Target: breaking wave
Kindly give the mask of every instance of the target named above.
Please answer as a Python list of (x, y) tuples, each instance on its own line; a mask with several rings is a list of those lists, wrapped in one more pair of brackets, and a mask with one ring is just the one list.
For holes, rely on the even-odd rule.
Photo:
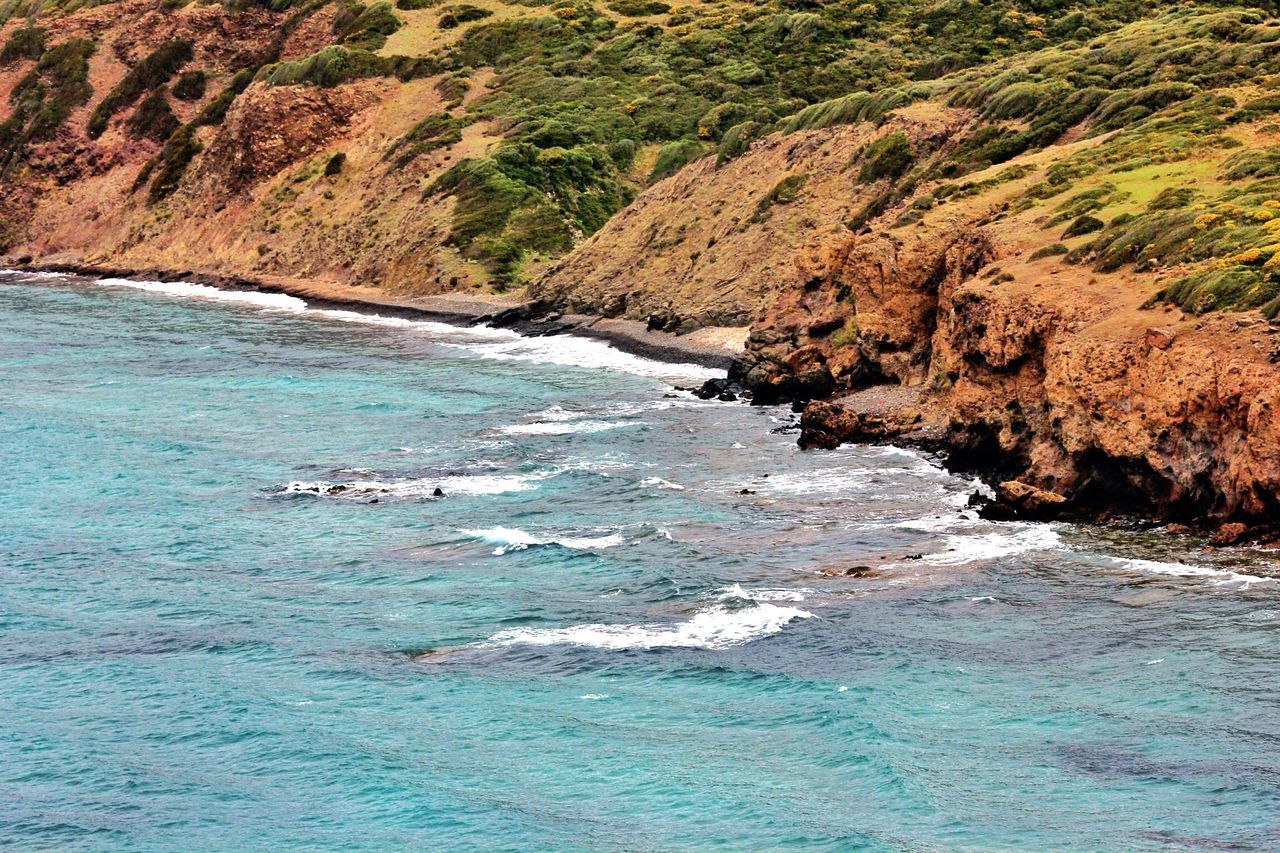
[(813, 614), (797, 608), (760, 603), (752, 607), (733, 610), (719, 603), (699, 611), (687, 622), (648, 624), (587, 624), (556, 629), (518, 628), (501, 631), (482, 644), (489, 647), (570, 645), (610, 650), (644, 650), (662, 648), (697, 648), (715, 650), (741, 645), (778, 633), (793, 620), (813, 618)]
[(573, 550), (593, 550), (609, 548), (623, 544), (626, 540), (621, 533), (615, 533), (591, 537), (560, 536), (542, 537), (517, 528), (496, 527), (484, 529), (464, 529), (458, 532), (469, 537), (497, 546), (492, 554), (501, 555), (514, 550), (522, 550), (535, 546), (554, 545)]

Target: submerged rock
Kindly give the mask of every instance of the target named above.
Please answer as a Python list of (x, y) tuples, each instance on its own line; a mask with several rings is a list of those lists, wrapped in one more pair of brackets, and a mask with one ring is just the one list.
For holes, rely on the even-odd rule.
[(1065, 496), (1018, 481), (1009, 480), (999, 483), (996, 487), (996, 500), (987, 504), (981, 511), (982, 517), (993, 520), (1021, 519), (1026, 520), (1051, 520), (1060, 516), (1069, 507), (1069, 501)]

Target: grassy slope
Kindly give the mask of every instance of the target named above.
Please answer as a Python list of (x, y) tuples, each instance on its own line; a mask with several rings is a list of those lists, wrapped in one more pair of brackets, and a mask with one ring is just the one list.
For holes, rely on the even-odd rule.
[[(894, 210), (896, 228), (923, 227), (935, 205), (979, 198), (1020, 174), (1009, 171), (971, 175), (1070, 138), (1090, 139), (1009, 201), (1011, 214), (1038, 211), (1044, 245), (1055, 259), (1110, 269), (1163, 270), (1174, 279), (1161, 295), (1191, 310), (1255, 306), (1273, 317), (1277, 311), (1273, 217), (1280, 158), (1273, 132), (1280, 94), (1272, 94), (1279, 32), (1260, 3), (1248, 9), (1128, 0), (838, 0), (714, 0), (681, 5), (483, 0), (471, 4), (295, 3), (278, 0), (225, 13), (270, 15), (276, 37), (213, 63), (200, 49), (184, 69), (208, 72), (208, 95), (194, 106), (178, 102), (165, 88), (182, 63), (150, 62), (160, 73), (124, 75), (152, 58), (136, 55), (88, 105), (98, 110), (115, 95), (105, 142), (121, 151), (139, 102), (160, 110), (167, 101), (184, 124), (132, 181), (150, 206), (132, 240), (164, 233), (170, 208), (192, 215), (202, 164), (219, 139), (225, 115), (249, 86), (359, 87), (361, 79), (385, 80), (377, 95), (393, 105), (381, 134), (366, 132), (338, 180), (360, 184), (365, 203), (380, 204), (375, 189), (394, 184), (397, 210), (416, 203), (447, 219), (438, 240), (458, 252), (457, 270), (479, 262), (497, 287), (518, 285), (601, 227), (642, 189), (705, 153), (727, 161), (766, 133), (817, 129), (858, 120), (881, 121), (905, 104), (931, 101), (973, 115), (960, 137), (928, 153), (889, 139), (884, 150), (862, 152), (850, 183), (875, 190), (845, 224), (856, 229)], [(21, 3), (0, 2), (1, 37), (10, 57), (0, 76), (12, 92), (0, 140), (18, 161), (57, 135), (50, 123), (76, 128), (76, 71), (55, 54), (86, 15), (104, 12), (74, 1), (45, 7), (34, 23), (52, 33), (38, 58)], [(246, 228), (338, 227), (358, 210), (318, 195), (304, 215), (282, 213), (335, 153), (327, 150), (271, 179), (272, 222), (236, 222)], [(326, 26), (307, 56), (288, 53), (289, 35), (323, 16)], [(90, 36), (113, 48), (130, 19), (122, 13), (118, 24), (99, 24)], [(12, 167), (2, 181), (39, 188), (46, 176)], [(406, 100), (399, 90), (424, 85), (440, 96)], [(141, 14), (149, 4), (120, 0), (119, 9)], [(402, 195), (415, 182), (420, 189), (416, 202)]]

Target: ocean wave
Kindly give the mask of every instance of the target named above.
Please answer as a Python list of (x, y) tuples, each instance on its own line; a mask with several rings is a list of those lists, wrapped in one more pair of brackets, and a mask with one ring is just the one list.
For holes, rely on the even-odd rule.
[(780, 601), (801, 602), (805, 600), (807, 595), (813, 593), (812, 589), (792, 589), (770, 588), (751, 589), (745, 588), (740, 584), (734, 584), (717, 590), (716, 599), (722, 601), (738, 599), (759, 602), (771, 602)]
[(685, 486), (669, 481), (659, 477), (649, 477), (640, 481), (641, 486), (680, 491), (685, 490)]
[(779, 473), (753, 484), (752, 488), (773, 493), (782, 493), (792, 495), (852, 493), (864, 490), (867, 486), (866, 477), (870, 472), (863, 467), (846, 467)]
[(517, 528), (496, 527), (484, 529), (465, 529), (458, 531), (468, 537), (499, 546), (493, 550), (493, 555), (502, 555), (514, 550), (522, 550), (535, 546), (554, 545), (573, 550), (594, 550), (614, 547), (624, 543), (625, 539), (621, 533), (613, 533), (594, 537), (572, 536), (561, 536), (541, 537)]
[(965, 563), (1003, 558), (1029, 552), (1063, 550), (1064, 546), (1056, 530), (1047, 525), (1032, 525), (1019, 528), (1003, 527), (986, 533), (951, 535), (945, 537), (948, 548), (945, 552), (925, 555), (922, 560), (933, 565), (959, 565)]
[(667, 380), (696, 381), (722, 376), (724, 371), (689, 363), (669, 363), (645, 358), (624, 352), (603, 341), (572, 335), (527, 337), (510, 330), (482, 326), (457, 326), (436, 321), (403, 318), (349, 310), (309, 308), (305, 300), (286, 294), (231, 290), (187, 282), (136, 281), (116, 278), (96, 279), (97, 284), (110, 287), (125, 287), (172, 296), (251, 305), (264, 309), (303, 313), (344, 322), (414, 329), (427, 333), (434, 342), (446, 346), (465, 349), (485, 358), (528, 361), (567, 366), (608, 369)]
[(1119, 568), (1140, 573), (1190, 578), (1206, 578), (1216, 585), (1230, 585), (1244, 589), (1256, 583), (1273, 583), (1277, 579), (1247, 574), (1225, 569), (1220, 569), (1177, 562), (1168, 562), (1144, 559), (1102, 556), (1108, 563)]
[(532, 490), (537, 488), (537, 482), (550, 475), (544, 473), (521, 475), (456, 475), (397, 480), (357, 480), (346, 482), (312, 481), (293, 481), (285, 485), (281, 491), (287, 494), (307, 494), (343, 498), (359, 498), (382, 496), (403, 498), (432, 497), (438, 488), (446, 497), (454, 495), (489, 495)]
[(793, 620), (813, 618), (813, 614), (797, 608), (760, 603), (752, 607), (734, 609), (718, 604), (697, 612), (689, 621), (669, 624), (587, 624), (556, 629), (518, 628), (501, 631), (482, 644), (487, 647), (572, 645), (609, 650), (641, 650), (661, 648), (698, 648), (715, 650), (741, 645), (778, 633)]
[(75, 274), (63, 272), (45, 271), (30, 271), (4, 268), (0, 268), (0, 276), (12, 276), (30, 279), (31, 278), (38, 279), (61, 280), (75, 277)]
[(582, 433), (594, 433), (643, 424), (637, 421), (563, 420), (558, 421), (543, 421), (500, 427), (498, 432), (509, 435), (564, 435)]
[(173, 296), (249, 305), (266, 309), (286, 311), (299, 314), (307, 309), (305, 300), (285, 294), (250, 291), (226, 290), (210, 286), (184, 282), (139, 281), (115, 278), (97, 279), (97, 284), (109, 287), (124, 287)]
[(442, 341), (447, 344), (467, 348), (486, 358), (501, 360), (521, 360), (575, 367), (602, 368), (662, 379), (677, 379), (685, 381), (698, 381), (722, 376), (724, 371), (689, 363), (668, 363), (644, 358), (624, 352), (602, 341), (571, 335), (557, 335), (526, 337), (507, 330), (491, 330), (505, 335), (481, 342)]

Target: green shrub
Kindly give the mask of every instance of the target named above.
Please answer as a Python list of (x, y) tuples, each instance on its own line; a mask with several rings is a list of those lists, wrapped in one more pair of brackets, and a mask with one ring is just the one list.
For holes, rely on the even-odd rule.
[(1112, 129), (1124, 126), (1178, 101), (1188, 99), (1200, 93), (1198, 86), (1182, 82), (1152, 83), (1134, 91), (1122, 91), (1111, 95), (1102, 101), (1093, 116), (1094, 123), (1102, 129)]
[(671, 10), (670, 5), (660, 0), (613, 0), (607, 5), (610, 9), (622, 15), (633, 17), (637, 17), (664, 14)]
[(396, 8), (407, 11), (419, 10), (432, 7), (438, 4), (441, 0), (396, 0)]
[(653, 183), (675, 174), (685, 166), (707, 154), (707, 148), (700, 142), (690, 139), (683, 139), (665, 145), (660, 149), (653, 168), (649, 177), (649, 182)]
[(1242, 107), (1227, 118), (1227, 123), (1236, 123), (1245, 122), (1272, 116), (1280, 112), (1280, 96), (1271, 95), (1247, 102)]
[(745, 152), (753, 141), (768, 131), (766, 126), (754, 121), (748, 121), (734, 126), (725, 132), (717, 149), (717, 165), (722, 165)]
[(466, 76), (459, 74), (450, 74), (443, 77), (436, 83), (435, 88), (438, 94), (445, 100), (447, 108), (455, 108), (461, 104), (470, 89), (470, 82)]
[(898, 130), (884, 136), (868, 145), (862, 155), (863, 160), (858, 177), (859, 182), (865, 184), (886, 178), (892, 180), (904, 174), (914, 161), (911, 145), (906, 135)]
[(259, 71), (257, 78), (269, 86), (312, 85), (323, 87), (332, 87), (354, 80), (367, 77), (386, 76), (390, 67), (387, 60), (366, 50), (349, 48), (341, 46), (329, 46), (309, 56), (293, 61), (279, 63)]
[(168, 103), (166, 87), (162, 86), (152, 90), (150, 95), (143, 99), (125, 123), (126, 132), (129, 137), (135, 139), (147, 138), (158, 142), (165, 142), (178, 127), (179, 123)]
[(9, 101), (12, 108), (9, 117), (0, 124), (0, 175), (4, 174), (20, 161), (29, 143), (51, 140), (65, 123), (72, 110), (88, 102), (93, 92), (88, 79), (89, 69), (88, 60), (95, 48), (94, 43), (86, 39), (71, 39), (43, 53), (33, 69), (15, 83), (9, 94)]
[(458, 142), (461, 138), (461, 131), (467, 122), (446, 113), (436, 113), (428, 116), (420, 121), (401, 139), (397, 140), (384, 156), (384, 160), (393, 158), (393, 169), (401, 169), (423, 154)]
[(172, 40), (162, 44), (130, 70), (94, 110), (88, 122), (87, 130), (90, 138), (98, 138), (106, 129), (110, 118), (122, 109), (133, 103), (142, 94), (167, 83), (172, 76), (193, 57), (191, 43), (181, 40)]
[(9, 39), (0, 50), (0, 67), (22, 60), (38, 60), (45, 52), (46, 29), (30, 23), (28, 26), (15, 30)]
[(1067, 254), (1069, 250), (1065, 244), (1059, 242), (1038, 248), (1030, 255), (1029, 259), (1033, 261), (1048, 257), (1058, 256)]
[(1221, 174), (1224, 180), (1234, 181), (1246, 178), (1266, 178), (1280, 175), (1280, 146), (1273, 146), (1262, 149), (1254, 149), (1243, 151), (1227, 159), (1223, 164)]
[(180, 100), (187, 101), (197, 101), (205, 96), (207, 81), (207, 74), (201, 70), (182, 71), (173, 87), (173, 95)]
[(768, 216), (773, 206), (780, 204), (788, 204), (795, 200), (808, 179), (807, 173), (794, 173), (784, 177), (760, 200), (748, 222), (754, 224), (764, 221)]
[(345, 152), (336, 152), (327, 160), (324, 170), (325, 177), (333, 177), (338, 175), (343, 171), (347, 158)]
[(888, 89), (877, 93), (858, 92), (804, 108), (780, 123), (778, 128), (784, 135), (803, 130), (813, 130), (847, 124), (876, 120), (888, 112), (911, 103), (911, 96), (897, 89)]
[(376, 51), (385, 46), (387, 37), (396, 32), (401, 26), (399, 19), (395, 16), (390, 2), (383, 0), (365, 8), (344, 27), (340, 35), (342, 43), (357, 49)]
[(1083, 215), (1073, 220), (1064, 231), (1062, 235), (1063, 240), (1102, 230), (1106, 226), (1101, 220), (1089, 215)]
[(189, 124), (180, 127), (173, 135), (159, 156), (146, 166), (135, 183), (135, 187), (140, 187), (150, 175), (154, 174), (148, 194), (148, 202), (155, 203), (171, 194), (178, 188), (181, 178), (190, 162), (204, 149), (195, 135), (195, 128)]
[(444, 13), (439, 20), (439, 27), (443, 29), (451, 29), (463, 24), (485, 19), (492, 16), (492, 12), (486, 9), (467, 4), (459, 4), (446, 8)]
[(1174, 304), (1191, 313), (1202, 314), (1212, 310), (1264, 308), (1274, 304), (1280, 293), (1280, 284), (1256, 269), (1244, 266), (1232, 266), (1222, 269), (1216, 269), (1186, 277), (1158, 293), (1156, 299)]
[(637, 145), (633, 139), (624, 138), (611, 143), (608, 148), (609, 155), (618, 169), (623, 171), (631, 169), (634, 164), (637, 153)]
[(1197, 189), (1190, 187), (1169, 187), (1160, 191), (1147, 205), (1147, 211), (1174, 210), (1187, 207), (1198, 194)]

